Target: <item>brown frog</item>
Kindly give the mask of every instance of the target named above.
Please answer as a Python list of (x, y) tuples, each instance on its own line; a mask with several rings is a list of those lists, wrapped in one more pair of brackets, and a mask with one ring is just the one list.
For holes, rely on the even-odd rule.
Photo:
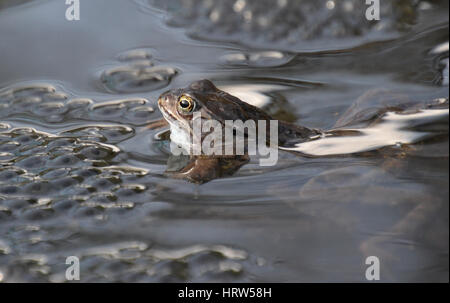
[[(285, 151), (315, 156), (347, 154), (366, 152), (376, 152), (389, 145), (398, 137), (391, 137), (400, 134), (399, 142), (414, 143), (415, 137), (405, 139), (402, 132), (393, 132), (391, 127), (389, 136), (383, 136), (381, 142), (379, 134), (385, 132), (384, 128), (375, 128), (387, 117), (389, 127), (395, 126), (402, 130), (407, 124), (398, 123), (404, 120), (401, 116), (387, 115), (391, 113), (420, 113), (424, 109), (448, 109), (448, 98), (435, 99), (429, 102), (412, 102), (407, 96), (382, 90), (371, 90), (359, 98), (355, 103), (337, 122), (333, 130), (321, 131), (274, 119), (262, 110), (245, 102), (219, 89), (210, 80), (201, 80), (193, 83), (185, 88), (171, 90), (161, 95), (158, 101), (158, 105), (165, 119), (165, 123), (170, 125), (170, 140), (185, 150), (190, 151), (186, 157), (176, 158), (184, 160), (184, 164), (178, 164), (176, 168), (170, 168), (166, 171), (171, 177), (183, 179), (196, 183), (204, 183), (216, 178), (232, 175), (241, 167), (249, 161), (249, 153), (247, 149), (242, 153), (238, 153), (234, 150), (226, 155), (194, 154), (191, 148), (194, 141), (194, 122), (196, 114), (201, 114), (200, 125), (213, 120), (218, 122), (219, 126), (225, 126), (227, 121), (254, 121), (257, 134), (260, 121), (265, 121), (266, 134), (270, 134), (269, 126), (271, 121), (277, 121), (278, 129), (277, 147)], [(203, 142), (213, 131), (202, 132), (198, 142)], [(159, 120), (150, 127), (158, 127), (163, 124)], [(315, 154), (304, 153), (305, 148), (315, 151)], [(368, 130), (360, 127), (368, 124), (373, 128)], [(269, 146), (269, 136), (264, 144)], [(442, 115), (448, 118), (448, 111)], [(171, 159), (168, 164), (177, 162)], [(422, 134), (418, 133), (417, 138), (421, 138)], [(411, 116), (412, 120), (418, 117)], [(245, 138), (249, 133), (244, 133)]]
[[(260, 109), (241, 100), (219, 89), (210, 80), (202, 80), (191, 83), (187, 88), (170, 90), (159, 97), (158, 105), (165, 119), (171, 127), (171, 141), (188, 151), (193, 143), (194, 114), (201, 114), (201, 124), (211, 120), (218, 121), (223, 127), (226, 121), (254, 121), (256, 129), (254, 133), (258, 133), (258, 121), (266, 121), (267, 134), (270, 133), (269, 125), (273, 118)], [(188, 164), (176, 172), (169, 172), (172, 177), (184, 179), (196, 183), (203, 183), (219, 177), (231, 175), (249, 161), (248, 149), (243, 154), (221, 155), (206, 155), (202, 154), (192, 155), (192, 149)], [(278, 138), (276, 143), (280, 146), (288, 146), (294, 143), (304, 142), (319, 137), (321, 132), (315, 129), (311, 129), (286, 122), (278, 121)], [(200, 141), (204, 140), (211, 132), (201, 133)], [(244, 136), (249, 135), (245, 132)]]

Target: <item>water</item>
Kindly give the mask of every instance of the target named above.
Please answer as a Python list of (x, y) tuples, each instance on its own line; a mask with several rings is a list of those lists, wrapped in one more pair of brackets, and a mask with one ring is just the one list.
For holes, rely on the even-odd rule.
[[(278, 281), (365, 281), (365, 257), (373, 255), (380, 258), (382, 281), (448, 281), (449, 222), (448, 217), (448, 1), (423, 2), (402, 14), (393, 14), (388, 0), (379, 23), (365, 23), (359, 1), (279, 1), (268, 9), (266, 1), (218, 1), (214, 7), (210, 1), (81, 1), (81, 21), (66, 22), (64, 1), (2, 1), (0, 9), (0, 281), (64, 281), (66, 256), (79, 256), (83, 282), (109, 281), (150, 282), (175, 281)], [(157, 96), (169, 88), (181, 87), (201, 78), (211, 79), (220, 87), (280, 118), (314, 128), (335, 129), (330, 136), (296, 147), (302, 153), (280, 152), (276, 167), (260, 167), (256, 158), (231, 177), (218, 179), (200, 186), (164, 176), (168, 160), (167, 141), (156, 139), (161, 130), (149, 130), (144, 127), (161, 116), (156, 105)]]

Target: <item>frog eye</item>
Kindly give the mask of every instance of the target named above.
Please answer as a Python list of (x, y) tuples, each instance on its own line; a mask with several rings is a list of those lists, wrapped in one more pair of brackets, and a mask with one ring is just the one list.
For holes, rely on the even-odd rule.
[(184, 95), (183, 95), (179, 98), (178, 103), (178, 107), (180, 112), (185, 114), (190, 113), (194, 110), (195, 106), (195, 102), (194, 101), (191, 97)]

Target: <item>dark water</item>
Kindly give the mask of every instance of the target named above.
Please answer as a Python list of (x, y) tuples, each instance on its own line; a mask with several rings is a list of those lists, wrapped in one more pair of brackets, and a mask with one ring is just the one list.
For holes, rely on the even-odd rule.
[[(448, 1), (383, 1), (381, 22), (366, 22), (361, 1), (121, 1), (81, 0), (81, 21), (66, 22), (64, 1), (0, 1), (0, 281), (65, 281), (65, 257), (78, 256), (81, 261), (81, 279), (86, 282), (109, 281), (150, 282), (175, 281), (354, 281), (365, 282), (366, 256), (377, 256), (381, 262), (381, 281), (447, 281), (449, 276), (448, 63)], [(161, 116), (155, 102), (161, 92), (203, 78), (211, 79), (221, 87), (283, 119), (322, 129), (349, 125), (362, 131), (361, 141), (351, 137), (298, 147), (306, 156), (281, 151), (276, 167), (260, 167), (255, 159), (232, 177), (215, 180), (201, 186), (166, 178), (167, 142), (154, 139), (159, 130), (145, 130), (145, 125)], [(402, 107), (422, 110), (381, 115), (389, 108)]]

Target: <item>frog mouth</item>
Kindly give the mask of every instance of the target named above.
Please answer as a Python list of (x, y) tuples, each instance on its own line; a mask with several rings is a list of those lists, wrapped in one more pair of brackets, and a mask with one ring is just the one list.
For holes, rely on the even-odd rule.
[(164, 118), (165, 119), (170, 123), (175, 123), (176, 120), (177, 122), (177, 118), (168, 111), (161, 106), (159, 106), (159, 108)]
[(158, 106), (164, 118), (169, 124), (171, 127), (174, 126), (180, 127), (184, 124), (183, 123), (179, 121), (180, 120), (169, 111), (167, 110), (162, 106), (161, 106), (159, 102), (158, 101)]

